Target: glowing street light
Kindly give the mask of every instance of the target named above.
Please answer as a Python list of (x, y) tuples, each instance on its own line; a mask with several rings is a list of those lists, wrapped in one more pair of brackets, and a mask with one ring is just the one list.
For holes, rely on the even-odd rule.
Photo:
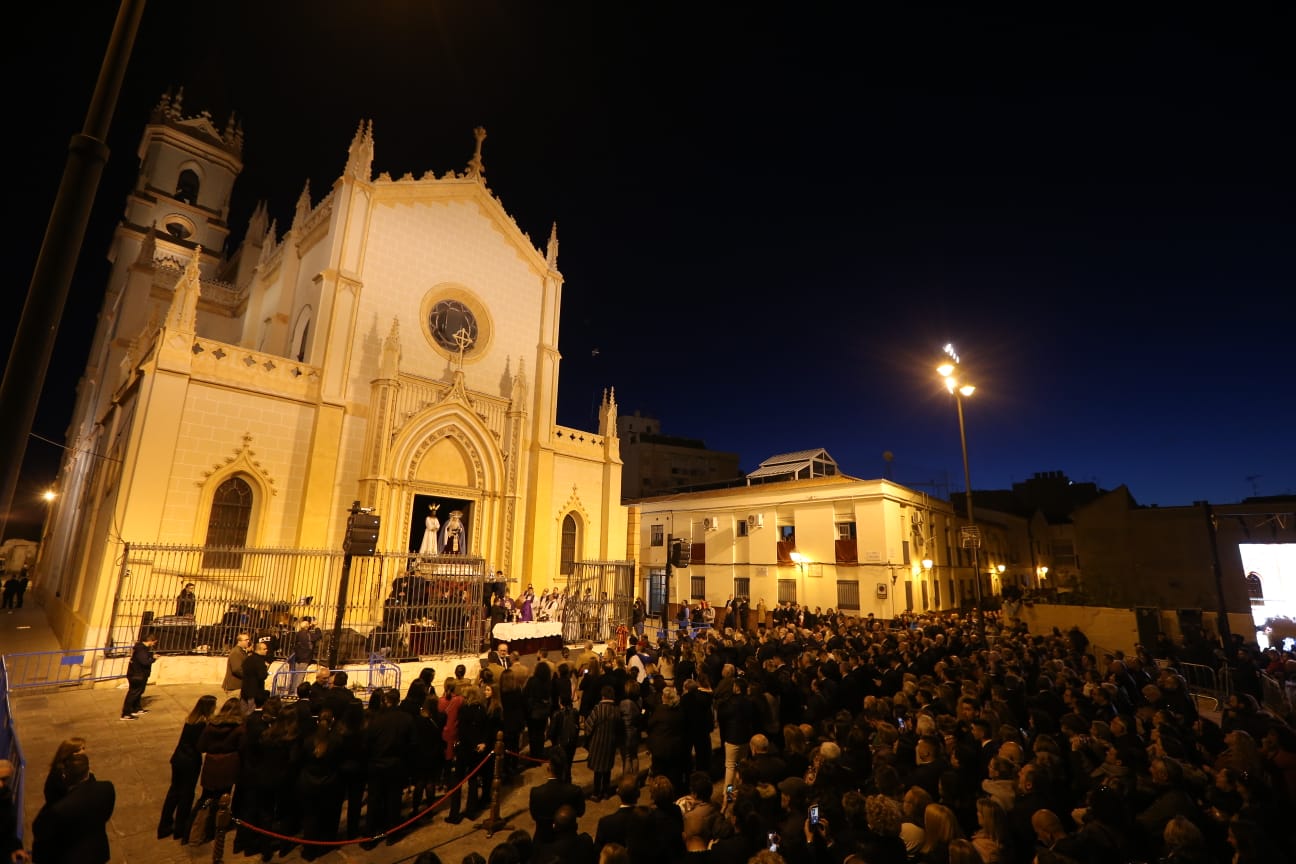
[(48, 504), (52, 503), (57, 498), (57, 494), (51, 487), (42, 493), (42, 499)]
[(980, 536), (975, 523), (963, 405), (963, 399), (975, 393), (975, 386), (959, 379), (960, 359), (952, 344), (948, 343), (942, 348), (946, 357), (936, 368), (950, 394), (954, 396), (956, 402), (965, 478), (968, 525), (963, 534), (965, 548), (970, 547), (973, 552), (973, 567), (976, 611), (980, 629), (984, 633), (984, 618), (982, 610), (982, 598), (979, 563)]

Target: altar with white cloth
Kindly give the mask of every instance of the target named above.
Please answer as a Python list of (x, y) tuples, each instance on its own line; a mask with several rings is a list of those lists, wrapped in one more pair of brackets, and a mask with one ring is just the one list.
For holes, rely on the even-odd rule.
[(561, 622), (552, 621), (534, 622), (502, 622), (495, 625), (492, 630), (492, 649), (502, 642), (507, 642), (511, 651), (515, 650), (522, 654), (532, 654), (539, 650), (558, 650), (563, 647), (562, 628)]

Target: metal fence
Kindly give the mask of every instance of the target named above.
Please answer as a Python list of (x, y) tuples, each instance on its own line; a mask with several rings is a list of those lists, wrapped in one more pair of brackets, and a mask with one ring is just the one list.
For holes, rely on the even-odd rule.
[(605, 642), (609, 640), (620, 622), (630, 625), (634, 596), (634, 563), (629, 561), (588, 561), (575, 563), (568, 581), (562, 611), (562, 631), (565, 642), (576, 642), (586, 640)]
[(13, 812), (19, 814), (14, 826), (17, 841), (23, 841), (25, 820), (21, 816), (24, 812), (25, 779), (26, 763), (21, 743), (12, 723), (12, 712), (9, 700), (10, 682), (8, 655), (0, 655), (0, 757), (7, 759), (12, 763), (12, 773), (8, 783), (12, 791)]
[(102, 681), (125, 678), (131, 652), (129, 645), (115, 648), (85, 648), (51, 651), (4, 654), (8, 691), (20, 691), (54, 687), (72, 689)]
[[(348, 686), (359, 698), (380, 688), (401, 689), (401, 667), (376, 657), (362, 673), (350, 667), (347, 671), (348, 677)], [(314, 665), (294, 671), (285, 665), (278, 668), (271, 676), (268, 689), (271, 696), (277, 696), (286, 701), (295, 701), (297, 697), (297, 687), (303, 682), (313, 682), (322, 667)], [(329, 672), (340, 671), (335, 669)]]
[(272, 655), (283, 659), (293, 651), (293, 636), (302, 618), (312, 617), (325, 634), (316, 656), (329, 657), (331, 638), (340, 614), (338, 662), (365, 662), (373, 655), (394, 659), (478, 652), (486, 637), (483, 599), (488, 582), (484, 559), (464, 556), (423, 556), (404, 553), (351, 557), (349, 571), (344, 572), (345, 554), (339, 551), (126, 544), (113, 605), (107, 651), (132, 646), (146, 629), (158, 636), (157, 653), (225, 654), (242, 631), (258, 639), (270, 639)]
[(1189, 694), (1197, 703), (1199, 708), (1205, 699), (1212, 703), (1208, 710), (1217, 712), (1229, 692), (1231, 681), (1227, 667), (1223, 667), (1219, 673), (1209, 666), (1184, 662), (1179, 662), (1173, 665), (1183, 677)]

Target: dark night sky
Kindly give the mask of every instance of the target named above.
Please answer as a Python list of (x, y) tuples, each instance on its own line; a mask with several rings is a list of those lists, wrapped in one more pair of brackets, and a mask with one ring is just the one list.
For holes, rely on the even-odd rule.
[[(881, 477), (890, 450), (897, 481), (963, 488), (956, 410), (932, 370), (944, 342), (954, 341), (979, 389), (966, 408), (973, 486), (998, 489), (1048, 469), (1109, 488), (1125, 483), (1141, 504), (1229, 503), (1250, 495), (1296, 494), (1296, 396), (1291, 349), (1296, 311), (1296, 130), (1289, 46), (1296, 19), (1280, 4), (1214, 8), (1209, 18), (1166, 7), (1141, 19), (1117, 7), (990, 15), (925, 3), (878, 11), (855, 4), (666, 4), (477, 2), (234, 2), (212, 5), (153, 2), (147, 10), (109, 139), (110, 156), (33, 432), (61, 442), (107, 270), (104, 253), (137, 167), (135, 151), (148, 112), (167, 87), (186, 86), (186, 114), (208, 108), (219, 125), (235, 110), (246, 127), (245, 172), (235, 192), (232, 226), (239, 240), (255, 201), (266, 199), (282, 230), (308, 177), (317, 202), (342, 169), (358, 121), (374, 120), (376, 173), (461, 169), (472, 152), (472, 127), (485, 126), (488, 184), (539, 246), (557, 220), (565, 285), (560, 422), (592, 429), (596, 394), (613, 385), (622, 412), (657, 415), (665, 431), (739, 453), (745, 470), (772, 453), (824, 446), (851, 475)], [(6, 355), (72, 134), (81, 128), (116, 10), (108, 3), (28, 9), (9, 64), (11, 313), (0, 325)], [(58, 449), (33, 438), (14, 513), (53, 477)]]

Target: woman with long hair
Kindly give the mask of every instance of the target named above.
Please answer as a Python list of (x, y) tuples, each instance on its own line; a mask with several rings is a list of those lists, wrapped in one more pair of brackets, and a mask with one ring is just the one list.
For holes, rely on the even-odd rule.
[[(73, 755), (86, 752), (87, 741), (84, 737), (74, 736), (62, 741), (58, 747), (51, 761), (50, 768), (44, 783), (44, 796), (46, 804), (51, 804), (59, 800), (66, 795), (68, 788), (65, 775), (65, 766), (67, 759)], [(189, 793), (192, 798), (192, 785)]]
[(174, 838), (181, 839), (190, 821), (195, 791), (202, 765), (203, 758), (198, 746), (198, 741), (208, 722), (215, 712), (217, 699), (214, 695), (204, 695), (199, 698), (185, 719), (177, 744), (170, 758), (171, 772), (170, 784), (165, 797), (157, 832), (158, 839)]
[(194, 824), (187, 836), (182, 837), (182, 842), (205, 842), (215, 837), (214, 815), (215, 805), (223, 795), (231, 791), (238, 778), (241, 764), (240, 754), (245, 730), (242, 699), (230, 696), (222, 705), (220, 709), (207, 723), (198, 736), (197, 746), (203, 757), (200, 773), (201, 794), (194, 810)]
[(915, 860), (924, 864), (948, 864), (950, 843), (963, 838), (963, 833), (954, 812), (949, 808), (940, 804), (931, 804), (926, 809), (924, 815), (924, 839)]
[(1009, 832), (1006, 813), (1003, 808), (994, 798), (983, 797), (976, 800), (978, 829), (971, 838), (971, 842), (985, 864), (999, 864), (1010, 860), (1011, 856), (1007, 846), (1009, 842)]
[(439, 699), (429, 695), (415, 719), (414, 742), (411, 776), (412, 786), (412, 813), (417, 815), (426, 800), (429, 804), (436, 799), (436, 786), (443, 774), (445, 757), (442, 734), (445, 718), (439, 708)]
[[(344, 795), (340, 771), (342, 758), (342, 738), (338, 731), (332, 709), (324, 708), (320, 713), (314, 735), (305, 744), (302, 765), (298, 778), (297, 791), (302, 810), (301, 835), (305, 840), (331, 841), (336, 839)], [(314, 860), (332, 850), (333, 846), (305, 843), (302, 853), (303, 860)]]
[[(279, 712), (274, 723), (263, 733), (253, 774), (257, 789), (255, 794), (256, 812), (250, 817), (257, 826), (272, 829), (281, 834), (293, 837), (299, 828), (301, 815), (295, 790), (303, 756), (303, 735), (298, 712), (288, 707)], [(261, 852), (263, 860), (268, 861), (273, 850), (279, 846), (278, 840), (259, 834)]]
[[(487, 790), (490, 775), (484, 766), (468, 779), (468, 774), (474, 770), (486, 755), (488, 724), (485, 695), (479, 687), (469, 686), (464, 688), (461, 694), (463, 702), (459, 710), (459, 733), (454, 752), (455, 765), (455, 786), (450, 799), (450, 810), (446, 821), (451, 824), (457, 824), (465, 818), (475, 818), (481, 805), (479, 799), (481, 792)], [(467, 787), (467, 805), (462, 811), (464, 792), (463, 786)]]

